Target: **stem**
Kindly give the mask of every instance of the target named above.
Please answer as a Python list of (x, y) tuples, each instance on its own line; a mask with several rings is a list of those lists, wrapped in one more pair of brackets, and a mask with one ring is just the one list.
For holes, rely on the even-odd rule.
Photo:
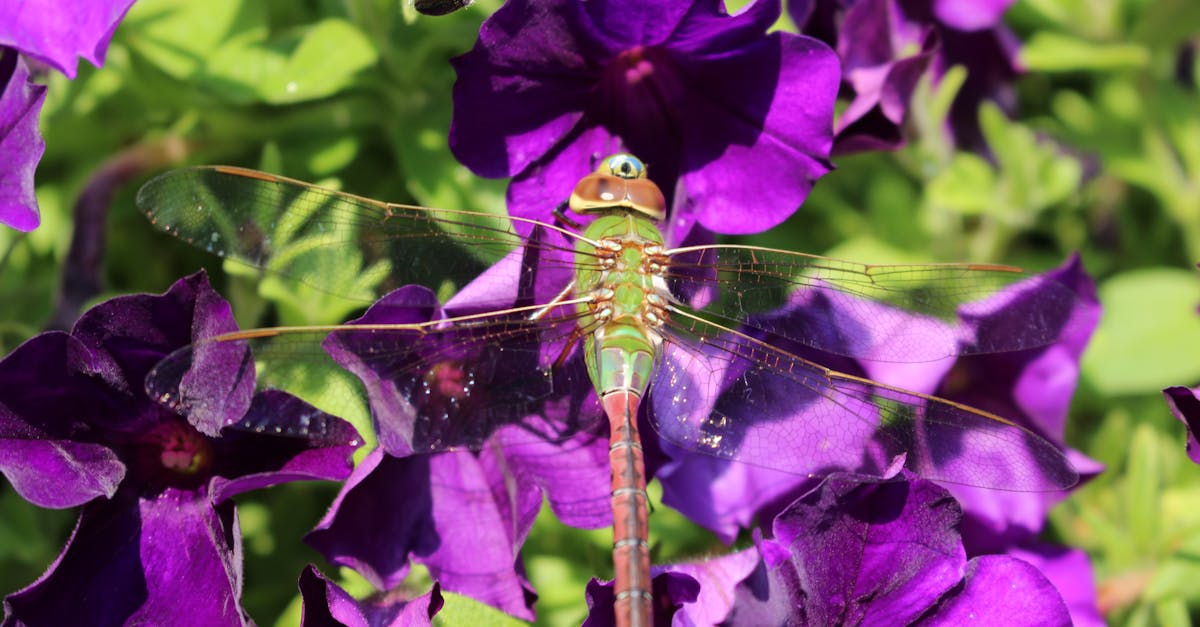
[(169, 136), (133, 145), (118, 153), (106, 161), (89, 180), (80, 194), (73, 208), (74, 226), (70, 248), (62, 269), (58, 296), (54, 311), (46, 327), (50, 329), (67, 329), (74, 324), (84, 303), (101, 292), (103, 284), (102, 269), (106, 246), (106, 221), (113, 194), (119, 188), (145, 172), (182, 160), (188, 149), (179, 137)]

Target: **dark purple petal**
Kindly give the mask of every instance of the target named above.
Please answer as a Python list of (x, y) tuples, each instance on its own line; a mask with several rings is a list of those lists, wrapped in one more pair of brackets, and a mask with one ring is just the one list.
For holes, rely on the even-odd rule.
[(962, 588), (949, 595), (938, 609), (931, 622), (943, 625), (1021, 625), (1038, 626), (1071, 625), (1071, 616), (1059, 593), (1045, 576), (1033, 566), (1021, 560), (997, 555), (987, 555), (972, 559), (967, 565)]
[(510, 475), (499, 458), (489, 450), (477, 455), (464, 452), (402, 458), (387, 457), (377, 448), (361, 462), (343, 488), (329, 513), (305, 540), (334, 563), (352, 567), (380, 590), (391, 589), (407, 575), (409, 559), (425, 564), (445, 589), (467, 595), (521, 618), (532, 620), (533, 592), (519, 568), (519, 549), (541, 505), (541, 492), (523, 477)]
[(22, 498), (40, 507), (60, 509), (77, 506), (97, 497), (112, 497), (125, 473), (125, 467), (111, 449), (102, 445), (56, 440), (5, 439), (0, 445), (0, 470)]
[[(38, 127), (38, 119), (45, 95), (46, 87), (32, 83), (24, 61), (16, 52), (0, 46), (0, 149), (0, 222), (22, 231), (34, 230), (40, 224), (40, 215), (34, 189), (34, 176), (36, 167), (44, 151), (45, 144)], [(6, 32), (0, 27), (0, 33)]]
[(93, 349), (108, 353), (120, 367), (132, 393), (141, 393), (141, 382), (156, 363), (175, 350), (202, 339), (237, 329), (229, 303), (212, 289), (205, 273), (201, 271), (177, 281), (163, 295), (141, 294), (119, 297), (103, 302), (84, 313), (73, 328), (72, 334)]
[(1097, 590), (1092, 565), (1086, 551), (1038, 543), (1028, 547), (1010, 549), (1007, 554), (1031, 564), (1049, 580), (1061, 596), (1069, 609), (1071, 623), (1077, 627), (1099, 627), (1106, 624), (1097, 605)]
[(102, 65), (110, 39), (134, 0), (76, 0), (51, 3), (21, 3), (0, 15), (0, 45), (15, 48), (54, 67), (72, 79), (76, 75), (77, 57), (81, 56), (97, 67)]
[(927, 69), (931, 71), (935, 85), (952, 66), (964, 66), (968, 73), (951, 107), (948, 129), (959, 146), (983, 148), (978, 122), (978, 107), (983, 100), (992, 100), (1008, 111), (1016, 101), (1009, 83), (1018, 75), (1017, 52), (1020, 43), (999, 20), (1013, 0), (811, 0), (804, 2), (789, 2), (789, 13), (802, 32), (836, 46), (843, 61), (844, 80), (854, 98), (839, 119), (834, 154), (846, 154), (863, 150), (892, 149), (904, 144), (903, 125), (916, 83)]
[(764, 563), (738, 583), (729, 624), (946, 624), (1062, 624), (1068, 617), (1066, 606), (1050, 581), (1029, 563), (1007, 556), (984, 556), (967, 561), (955, 528), (961, 516), (958, 506), (944, 489), (928, 481), (873, 483), (846, 475), (833, 475), (816, 490), (797, 501), (775, 519), (775, 540), (757, 540)]
[(42, 507), (62, 508), (80, 505), (98, 496), (112, 497), (127, 470), (115, 453), (105, 444), (75, 439), (81, 434), (87, 434), (111, 404), (100, 385), (87, 375), (91, 352), (73, 337), (61, 332), (49, 332), (28, 340), (0, 362), (0, 453), (0, 470), (22, 497)]
[[(652, 568), (654, 572), (651, 585), (653, 598), (652, 621), (656, 625), (673, 624), (673, 618), (682, 605), (695, 603), (701, 590), (701, 585), (695, 578), (687, 574)], [(582, 624), (583, 627), (604, 627), (617, 624), (614, 605), (613, 582), (602, 582), (593, 578), (587, 584), (585, 596), (589, 610), (588, 615)]]
[(1186, 450), (1190, 459), (1194, 462), (1200, 464), (1200, 444), (1197, 440), (1197, 434), (1200, 430), (1200, 392), (1180, 386), (1165, 388), (1163, 392), (1173, 415), (1185, 425), (1187, 432)]
[(429, 592), (414, 599), (405, 599), (393, 594), (360, 602), (354, 599), (335, 583), (324, 576), (315, 566), (309, 565), (300, 575), (299, 586), (303, 599), (302, 627), (402, 627), (430, 625), (432, 617), (440, 610), (444, 603), (439, 584), (435, 582)]
[(840, 71), (834, 53), (816, 40), (784, 33), (765, 34), (779, 13), (778, 0), (760, 0), (731, 16), (714, 0), (671, 3), (582, 3), (575, 0), (506, 3), (485, 23), (475, 49), (456, 59), (455, 113), (449, 142), (458, 159), (482, 176), (515, 176), (508, 195), (512, 214), (550, 220), (550, 212), (567, 198), (576, 183), (607, 153), (630, 150), (648, 163), (650, 175), (675, 202), (675, 213), (696, 209), (697, 216), (674, 215), (688, 224), (693, 218), (710, 230), (741, 233), (765, 229), (784, 220), (804, 200), (814, 180), (830, 169), (827, 158), (832, 138), (830, 123)]
[(348, 477), (353, 467), (351, 456), (361, 442), (360, 436), (350, 423), (321, 411), (293, 396), (277, 390), (266, 390), (256, 395), (248, 412), (239, 423), (226, 428), (214, 443), (219, 464), (210, 491), (214, 503), (246, 491), (298, 480), (342, 480)]
[(805, 617), (811, 624), (894, 622), (905, 623), (917, 619), (953, 587), (966, 560), (956, 529), (961, 519), (961, 510), (943, 488), (927, 481), (870, 483), (844, 475), (833, 475), (817, 490), (805, 497), (774, 520), (775, 542), (789, 549), (789, 565), (804, 588), (803, 605)]
[(232, 505), (215, 510), (200, 502), (170, 492), (151, 502), (125, 495), (111, 501), (99, 501), (85, 506), (76, 529), (60, 557), (41, 578), (30, 586), (4, 599), (7, 617), (29, 624), (75, 624), (104, 625), (177, 623), (181, 615), (200, 625), (247, 625), (250, 619), (242, 614), (238, 601), (242, 585), (240, 537)]
[[(731, 611), (735, 589), (760, 566), (760, 555), (754, 547), (742, 551), (703, 561), (652, 567), (652, 587), (654, 624), (716, 625), (723, 623)], [(585, 592), (590, 613), (583, 624), (601, 626), (615, 624), (613, 583), (591, 579)]]

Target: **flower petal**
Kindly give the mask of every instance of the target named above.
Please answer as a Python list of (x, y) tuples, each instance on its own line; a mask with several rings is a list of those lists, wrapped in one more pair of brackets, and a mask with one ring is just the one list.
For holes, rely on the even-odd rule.
[(240, 423), (224, 428), (221, 438), (212, 441), (222, 462), (217, 470), (221, 476), (214, 478), (211, 493), (214, 504), (245, 491), (298, 480), (344, 480), (352, 470), (351, 454), (362, 443), (359, 434), (350, 423), (324, 412), (287, 393), (271, 389), (256, 394), (250, 409)]
[(202, 500), (179, 498), (180, 493), (167, 493), (153, 501), (140, 501), (126, 492), (113, 501), (99, 501), (86, 506), (66, 547), (48, 571), (34, 583), (4, 599), (8, 619), (33, 624), (174, 624), (184, 615), (195, 624), (216, 625), (245, 625), (250, 621), (240, 610), (241, 574), (241, 547), (233, 505), (214, 511)]
[(69, 0), (53, 3), (20, 3), (0, 14), (0, 45), (15, 48), (54, 67), (72, 79), (76, 76), (77, 58), (81, 56), (97, 67), (102, 65), (112, 35), (134, 0)]
[(125, 466), (107, 445), (77, 440), (78, 434), (90, 432), (114, 403), (89, 374), (93, 372), (90, 351), (76, 339), (62, 332), (49, 332), (28, 340), (0, 362), (0, 464), (0, 470), (22, 497), (42, 507), (60, 508), (80, 505), (96, 497), (111, 497), (126, 474)]
[(45, 144), (38, 127), (38, 120), (47, 87), (31, 83), (24, 60), (14, 52), (0, 47), (0, 145), (0, 222), (22, 231), (31, 231), (40, 224), (40, 215), (34, 191), (34, 177), (36, 166), (44, 152)]
[(1200, 443), (1197, 439), (1197, 433), (1200, 433), (1200, 392), (1180, 386), (1175, 386), (1164, 389), (1163, 393), (1173, 415), (1185, 425), (1187, 432), (1187, 438), (1186, 447), (1188, 455), (1193, 462), (1200, 464)]
[(395, 598), (392, 594), (368, 603), (360, 603), (310, 564), (302, 573), (299, 580), (299, 587), (303, 598), (302, 627), (311, 627), (341, 625), (348, 627), (366, 627), (373, 626), (402, 627), (430, 625), (432, 617), (440, 610), (444, 603), (439, 584), (435, 582), (429, 592), (414, 599)]
[(519, 548), (541, 505), (541, 491), (520, 476), (507, 475), (496, 457), (486, 450), (477, 457), (470, 453), (448, 453), (400, 458), (386, 456), (377, 448), (361, 462), (343, 488), (330, 511), (305, 540), (334, 563), (352, 567), (380, 590), (391, 589), (406, 576), (409, 558), (425, 564), (446, 590), (465, 594), (521, 618), (532, 620), (533, 591), (519, 570)]
[(1071, 617), (1059, 593), (1045, 576), (1033, 566), (1019, 559), (996, 555), (985, 555), (971, 560), (967, 565), (961, 589), (947, 596), (930, 623), (938, 625), (960, 625), (968, 623), (979, 625), (1023, 625), (1036, 626), (1071, 625)]

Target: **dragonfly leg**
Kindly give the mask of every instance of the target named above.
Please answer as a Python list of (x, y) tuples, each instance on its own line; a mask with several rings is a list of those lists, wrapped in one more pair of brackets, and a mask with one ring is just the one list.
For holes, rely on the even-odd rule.
[(553, 211), (556, 221), (577, 230), (583, 229), (582, 224), (568, 217), (565, 212), (569, 207), (569, 203), (565, 202), (557, 206)]
[(545, 305), (534, 312), (529, 316), (529, 320), (536, 321), (542, 318), (550, 311), (563, 302), (571, 292), (575, 285), (575, 281), (571, 280), (565, 287), (565, 288)]

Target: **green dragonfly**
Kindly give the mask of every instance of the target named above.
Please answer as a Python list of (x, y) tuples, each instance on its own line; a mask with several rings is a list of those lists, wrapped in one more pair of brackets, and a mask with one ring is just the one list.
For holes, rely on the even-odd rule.
[[(843, 470), (888, 476), (902, 466), (928, 479), (1005, 490), (1046, 491), (1070, 488), (1079, 477), (1059, 448), (1007, 418), (821, 366), (816, 355), (887, 362), (928, 362), (968, 355), (1030, 349), (1053, 343), (1079, 299), (1067, 286), (1008, 266), (972, 264), (871, 265), (776, 249), (727, 244), (669, 247), (657, 226), (667, 212), (662, 194), (637, 158), (623, 153), (603, 159), (596, 171), (579, 182), (567, 205), (586, 227), (563, 215), (556, 223), (382, 202), (252, 170), (218, 166), (186, 168), (161, 175), (141, 188), (137, 202), (157, 227), (215, 254), (304, 282), (328, 293), (361, 297), (352, 278), (333, 270), (347, 255), (360, 257), (391, 288), (412, 284), (434, 289), (465, 286), (453, 301), (469, 301), (469, 311), (445, 317), (318, 327), (280, 327), (242, 331), (213, 338), (208, 344), (249, 346), (257, 358), (296, 362), (318, 359), (332, 345), (352, 352), (357, 369), (393, 383), (397, 403), (371, 408), (376, 426), (398, 420), (382, 413), (399, 410), (410, 429), (401, 442), (380, 441), (394, 455), (480, 447), (498, 429), (525, 422), (551, 440), (593, 428), (607, 416), (610, 434), (616, 611), (621, 625), (649, 625), (651, 608), (646, 483), (637, 419), (641, 409), (661, 439), (688, 450), (808, 476)], [(974, 335), (955, 322), (960, 311), (980, 306), (1002, 289), (1018, 293), (1030, 316), (1020, 333)], [(187, 351), (152, 372), (147, 390), (166, 401), (193, 410), (222, 402), (185, 389), (193, 354)], [(576, 403), (568, 419), (546, 407), (571, 390), (595, 394), (591, 403)], [(557, 428), (534, 427), (529, 416), (551, 417)], [(484, 260), (505, 259), (490, 269)]]

